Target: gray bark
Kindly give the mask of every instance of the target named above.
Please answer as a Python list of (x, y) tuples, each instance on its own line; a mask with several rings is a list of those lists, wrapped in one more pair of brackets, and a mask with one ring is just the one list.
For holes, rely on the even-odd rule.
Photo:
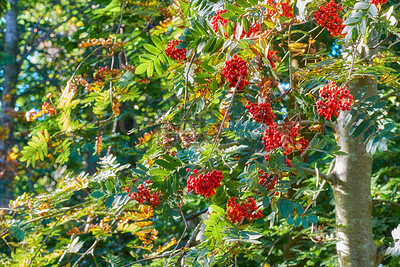
[[(336, 129), (337, 144), (349, 155), (343, 156), (338, 156), (336, 159), (335, 171), (337, 178), (333, 184), (331, 184), (334, 192), (337, 230), (337, 246), (338, 265), (342, 267), (349, 267), (353, 266), (362, 267), (377, 266), (380, 260), (379, 251), (373, 240), (372, 223), (371, 173), (372, 171), (372, 157), (366, 153), (366, 145), (361, 143), (359, 139), (353, 139), (349, 133), (349, 129), (352, 123), (345, 124), (345, 118), (349, 112), (342, 112), (337, 119)], [(350, 82), (349, 89), (350, 93), (353, 95), (363, 88), (367, 88), (365, 98), (377, 94), (377, 85), (368, 77), (364, 77)], [(376, 52), (368, 49), (368, 47), (364, 47), (359, 49), (358, 57), (370, 59)], [(370, 43), (370, 48), (374, 45)]]
[(9, 132), (8, 135), (0, 139), (0, 180), (7, 181), (2, 183), (3, 187), (0, 193), (2, 194), (0, 201), (0, 206), (8, 206), (8, 203), (12, 196), (11, 184), (12, 178), (12, 174), (7, 165), (7, 155), (13, 144), (13, 121), (9, 113), (13, 108), (16, 98), (16, 85), (18, 80), (19, 68), (17, 60), (18, 49), (17, 10), (17, 0), (10, 0), (10, 9), (5, 13), (6, 23), (6, 30), (4, 36), (4, 51), (8, 59), (4, 66), (4, 78), (1, 102), (0, 125), (3, 130), (8, 128)]

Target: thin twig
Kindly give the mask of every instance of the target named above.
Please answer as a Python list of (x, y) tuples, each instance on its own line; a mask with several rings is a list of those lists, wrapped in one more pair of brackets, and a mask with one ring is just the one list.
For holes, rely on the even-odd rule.
[(373, 204), (380, 203), (385, 204), (389, 204), (396, 207), (400, 208), (400, 204), (392, 201), (383, 200), (379, 200), (373, 199)]
[[(188, 224), (186, 219), (182, 211), (181, 205), (180, 207), (179, 205), (180, 212), (183, 220), (185, 224), (185, 227), (183, 232), (174, 249), (174, 250), (178, 250), (177, 249), (179, 246), (184, 236), (185, 235), (188, 228)], [(170, 260), (172, 255), (171, 254), (167, 261), (167, 266)]]
[[(202, 221), (200, 221), (194, 230), (191, 237), (190, 238), (186, 243), (184, 247), (185, 248), (189, 247), (190, 245), (193, 241), (201, 227)], [(177, 265), (180, 266), (181, 266), (181, 262), (184, 257), (185, 253), (186, 254), (185, 250), (183, 250), (177, 261)]]
[(126, 267), (134, 265), (138, 263), (140, 263), (146, 261), (150, 261), (154, 259), (156, 259), (165, 258), (173, 255), (181, 251), (170, 251), (172, 252), (167, 253), (164, 255), (158, 255), (153, 257), (145, 258), (144, 258), (140, 260), (138, 260), (134, 262), (129, 263), (125, 265), (122, 266), (125, 267)]
[(29, 266), (29, 267), (33, 265), (32, 264), (35, 258), (39, 252), (46, 241), (47, 239), (53, 231), (61, 218), (60, 216), (48, 234), (42, 242), (40, 246), (30, 261)]
[(207, 162), (209, 161), (215, 148), (217, 142), (224, 126), (225, 121), (227, 116), (228, 115), (231, 108), (232, 104), (233, 103), (237, 88), (240, 83), (242, 79), (242, 76), (240, 76), (238, 81), (234, 88), (234, 89), (231, 100), (229, 104), (228, 108), (225, 113), (222, 121), (221, 124), (220, 128), (216, 137), (213, 143), (213, 146), (208, 158)]
[(188, 92), (189, 78), (189, 73), (194, 59), (195, 53), (193, 53), (193, 54), (190, 61), (186, 75), (185, 89), (184, 102), (184, 115), (180, 126), (179, 129), (185, 124), (185, 122), (188, 110), (186, 109), (187, 105), (187, 96)]

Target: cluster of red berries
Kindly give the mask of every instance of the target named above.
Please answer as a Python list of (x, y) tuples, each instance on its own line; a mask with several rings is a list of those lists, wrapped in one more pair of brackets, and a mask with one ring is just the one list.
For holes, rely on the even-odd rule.
[[(268, 152), (277, 148), (282, 147), (285, 157), (294, 151), (301, 151), (305, 149), (308, 145), (308, 141), (299, 135), (297, 127), (293, 127), (289, 130), (282, 132), (277, 129), (277, 124), (273, 122), (265, 131), (262, 139), (266, 152)], [(264, 160), (268, 161), (270, 156), (266, 155)], [(287, 159), (286, 163), (291, 167), (291, 162)]]
[(227, 12), (227, 10), (220, 10), (214, 15), (211, 21), (212, 27), (215, 33), (218, 33), (218, 20), (222, 26), (224, 26), (230, 21), (221, 17), (221, 14)]
[(45, 114), (50, 114), (50, 116), (53, 116), (55, 114), (55, 110), (53, 106), (49, 103), (48, 102), (44, 102), (42, 105), (42, 113)]
[(215, 189), (221, 186), (221, 182), (223, 178), (222, 171), (213, 170), (213, 171), (203, 175), (194, 176), (190, 176), (187, 183), (187, 191), (189, 192), (193, 190), (198, 194), (202, 195), (206, 197), (210, 197), (214, 195), (215, 193)]
[(264, 187), (269, 191), (273, 191), (275, 188), (276, 184), (278, 180), (278, 175), (270, 175), (262, 170), (259, 170), (258, 173), (259, 174), (258, 179), (258, 183)]
[(306, 148), (308, 144), (308, 140), (307, 140), (302, 137), (298, 138), (299, 135), (297, 127), (293, 127), (288, 134), (283, 134), (282, 137), (282, 146), (284, 150), (284, 154), (287, 155), (293, 152), (293, 149), (296, 150), (302, 151)]
[(181, 42), (183, 41), (179, 40), (171, 40), (165, 49), (166, 55), (170, 57), (171, 59), (176, 60), (186, 60), (186, 48), (182, 49), (175, 48)]
[(249, 201), (242, 204), (236, 202), (236, 197), (232, 197), (228, 200), (227, 205), (227, 210), (228, 216), (231, 222), (234, 223), (236, 222), (241, 223), (244, 217), (248, 221), (255, 219), (262, 218), (263, 214), (262, 215), (263, 210), (257, 210), (258, 208), (256, 203), (254, 199), (250, 198), (247, 200)]
[(268, 51), (267, 59), (268, 59), (272, 68), (275, 68), (276, 66), (275, 62), (277, 61), (277, 56), (275, 55), (279, 52), (277, 51)]
[(105, 67), (100, 67), (97, 73), (95, 74), (94, 79), (95, 82), (102, 80), (105, 80), (106, 76), (106, 72), (107, 72), (109, 67), (107, 66)]
[(294, 16), (292, 8), (289, 2), (290, 1), (282, 1), (278, 3), (276, 3), (272, 0), (268, 0), (267, 3), (270, 6), (274, 8), (270, 9), (267, 9), (267, 11), (270, 15), (272, 17), (277, 17), (281, 16), (289, 18), (293, 18)]
[[(142, 203), (146, 202), (153, 206), (157, 206), (160, 202), (159, 196), (160, 192), (152, 193), (150, 193), (149, 189), (146, 187), (151, 185), (152, 183), (153, 182), (148, 180), (144, 182), (147, 185), (140, 184), (142, 185), (137, 186), (138, 192), (128, 193), (131, 189), (131, 187), (125, 187), (125, 190), (128, 194), (128, 196), (140, 203)], [(133, 182), (136, 183), (137, 179), (134, 179)]]
[(350, 110), (351, 105), (353, 100), (353, 96), (349, 92), (347, 89), (342, 89), (334, 84), (336, 83), (332, 81), (330, 84), (320, 88), (319, 93), (322, 99), (322, 100), (317, 101), (318, 112), (320, 116), (321, 116), (328, 120), (333, 116), (337, 117), (339, 110), (345, 111), (346, 110)]
[[(225, 62), (225, 66), (222, 71), (222, 75), (226, 78), (229, 83), (229, 87), (233, 87), (237, 86), (237, 91), (238, 93), (243, 92), (243, 88), (249, 84), (249, 82), (246, 78), (248, 75), (248, 69), (246, 61), (236, 55), (232, 58), (232, 59)], [(240, 83), (238, 83), (238, 82), (241, 76), (242, 77)]]
[(342, 10), (342, 7), (337, 5), (334, 1), (335, 0), (331, 0), (331, 1), (325, 4), (325, 6), (321, 6), (318, 8), (320, 9), (315, 11), (314, 16), (315, 17), (318, 24), (324, 27), (329, 31), (332, 36), (337, 36), (341, 35), (343, 29), (344, 29), (345, 25), (343, 25), (343, 20), (339, 16), (338, 12)]
[(373, 4), (377, 6), (380, 4), (385, 4), (389, 1), (387, 0), (371, 0), (371, 4)]
[(250, 114), (252, 114), (253, 118), (256, 122), (260, 122), (269, 125), (273, 124), (276, 117), (272, 111), (270, 103), (259, 103), (261, 104), (255, 103), (251, 103), (249, 100), (247, 105), (245, 107)]
[[(99, 67), (99, 68), (93, 79), (96, 82), (103, 81), (108, 77), (106, 76), (116, 77), (119, 72), (119, 70), (117, 69), (111, 70), (110, 71), (108, 66), (104, 67)], [(78, 81), (81, 82), (83, 86), (86, 81), (82, 79), (82, 80)]]
[(242, 34), (240, 38), (242, 39), (244, 38), (248, 38), (256, 36), (260, 34), (261, 30), (261, 24), (258, 23), (251, 27), (249, 29), (247, 32), (243, 30)]
[(274, 121), (274, 123), (270, 125), (269, 126), (265, 131), (263, 136), (262, 141), (264, 145), (266, 152), (268, 152), (276, 148), (278, 148), (282, 146), (282, 133), (277, 129), (277, 125)]

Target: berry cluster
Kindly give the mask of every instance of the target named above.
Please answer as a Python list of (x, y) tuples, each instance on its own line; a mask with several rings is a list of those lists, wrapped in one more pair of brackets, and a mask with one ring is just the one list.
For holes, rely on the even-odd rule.
[(256, 203), (254, 199), (250, 198), (249, 198), (247, 204), (246, 202), (242, 204), (236, 202), (236, 198), (235, 197), (231, 197), (228, 201), (227, 206), (227, 210), (228, 216), (231, 222), (234, 223), (236, 222), (241, 223), (244, 217), (248, 221), (255, 219), (261, 218), (263, 216), (262, 211), (263, 210), (257, 210), (258, 208)]
[[(265, 131), (262, 139), (266, 152), (268, 152), (277, 148), (282, 147), (285, 156), (286, 156), (295, 151), (301, 151), (305, 149), (308, 145), (308, 141), (299, 135), (297, 127), (285, 128), (280, 132), (277, 128), (277, 124), (273, 122)], [(287, 164), (291, 167), (291, 163), (290, 160), (287, 160)], [(269, 159), (268, 155), (266, 155), (264, 160), (268, 161)]]
[[(93, 79), (96, 82), (105, 81), (108, 76), (115, 77), (116, 77), (119, 72), (119, 70), (117, 69), (109, 70), (109, 67), (107, 66), (105, 67), (99, 67), (99, 68)], [(82, 85), (86, 87), (85, 85), (84, 85), (86, 81), (83, 78), (82, 81), (79, 81)]]
[(261, 24), (258, 23), (251, 27), (249, 29), (247, 32), (243, 30), (242, 34), (240, 38), (242, 39), (244, 38), (248, 38), (252, 37), (257, 36), (260, 34), (261, 30)]
[(344, 110), (349, 110), (353, 100), (353, 96), (352, 96), (347, 89), (342, 89), (334, 84), (336, 83), (332, 81), (330, 84), (320, 88), (319, 93), (322, 99), (322, 100), (317, 101), (318, 112), (320, 116), (321, 116), (328, 120), (333, 116), (338, 117), (338, 110), (346, 111)]
[[(128, 196), (140, 203), (146, 202), (153, 206), (157, 206), (160, 202), (159, 196), (160, 192), (152, 193), (151, 194), (149, 190), (147, 187), (151, 185), (152, 183), (153, 182), (148, 180), (143, 183), (147, 184), (145, 185), (142, 184), (138, 186), (137, 187), (138, 192), (129, 193), (131, 189), (131, 187), (125, 187), (125, 189), (128, 194)], [(136, 183), (136, 179), (134, 179), (133, 182)]]
[(276, 66), (275, 62), (277, 61), (277, 56), (275, 55), (279, 52), (277, 51), (268, 51), (267, 59), (268, 59), (270, 63), (272, 68), (275, 68)]
[(338, 16), (338, 12), (342, 10), (342, 7), (337, 5), (334, 1), (335, 0), (331, 0), (331, 1), (325, 4), (325, 6), (321, 6), (318, 8), (320, 9), (315, 11), (314, 16), (318, 24), (324, 27), (329, 31), (332, 36), (337, 36), (341, 35), (343, 29), (344, 29), (345, 25), (343, 25), (343, 19)]
[(264, 187), (269, 191), (273, 191), (275, 188), (276, 184), (278, 180), (278, 175), (270, 175), (262, 170), (259, 170), (258, 173), (259, 174), (258, 179), (258, 183)]
[(278, 148), (282, 146), (282, 133), (277, 129), (277, 125), (278, 124), (274, 123), (270, 125), (269, 126), (265, 131), (263, 136), (262, 141), (264, 145), (266, 152), (268, 152), (276, 148)]
[(98, 45), (105, 46), (107, 46), (113, 44), (113, 39), (110, 37), (109, 37), (106, 39), (102, 38), (96, 39), (97, 38), (89, 39), (78, 44), (78, 47), (81, 48), (85, 48)]
[[(235, 87), (237, 84), (237, 91), (238, 93), (243, 92), (243, 88), (250, 83), (245, 79), (248, 75), (248, 69), (246, 61), (234, 54), (234, 58), (225, 62), (225, 66), (222, 71), (222, 75), (226, 78), (229, 83), (229, 87)], [(242, 78), (239, 84), (238, 83), (238, 82), (241, 76)]]
[(259, 103), (261, 104), (255, 103), (251, 103), (249, 100), (247, 105), (245, 107), (250, 114), (252, 114), (253, 118), (256, 122), (261, 122), (267, 125), (269, 125), (273, 124), (276, 117), (273, 113), (271, 107), (270, 103)]
[(211, 21), (212, 27), (215, 33), (218, 33), (218, 20), (222, 26), (224, 26), (230, 21), (226, 19), (225, 19), (220, 16), (221, 14), (227, 12), (227, 10), (220, 10), (222, 11), (218, 11), (214, 16)]
[(42, 110), (43, 114), (50, 114), (50, 116), (53, 116), (55, 114), (55, 110), (53, 106), (49, 103), (48, 102), (44, 102), (42, 105)]
[(203, 175), (199, 175), (195, 177), (191, 176), (189, 178), (187, 184), (187, 188), (188, 192), (192, 191), (193, 190), (198, 194), (202, 195), (206, 197), (210, 197), (214, 195), (215, 193), (215, 189), (221, 186), (221, 181), (223, 178), (222, 171), (213, 170), (213, 171)]
[(175, 48), (181, 42), (183, 41), (179, 40), (171, 40), (167, 46), (166, 45), (165, 51), (167, 56), (174, 60), (186, 60), (186, 48), (182, 49)]
[(371, 4), (373, 4), (377, 6), (381, 4), (385, 4), (389, 1), (387, 0), (371, 0)]
[(268, 0), (267, 3), (268, 5), (272, 7), (272, 9), (267, 9), (267, 12), (271, 15), (269, 16), (278, 18), (281, 16), (289, 18), (293, 18), (294, 16), (292, 8), (289, 2), (290, 1), (282, 1), (278, 3), (273, 2), (273, 0)]

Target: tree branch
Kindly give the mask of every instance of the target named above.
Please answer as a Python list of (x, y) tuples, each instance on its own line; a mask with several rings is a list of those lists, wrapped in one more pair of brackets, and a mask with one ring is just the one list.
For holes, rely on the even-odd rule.
[(378, 204), (376, 203), (389, 204), (398, 208), (400, 208), (400, 204), (392, 201), (385, 200), (381, 200), (373, 199), (373, 205)]
[(327, 174), (329, 175), (319, 172), (317, 174), (317, 171), (313, 169), (304, 167), (304, 168), (300, 169), (302, 170), (307, 174), (309, 174), (315, 176), (319, 175), (319, 177), (325, 180), (329, 183), (331, 184), (335, 184), (337, 178), (335, 174)]

